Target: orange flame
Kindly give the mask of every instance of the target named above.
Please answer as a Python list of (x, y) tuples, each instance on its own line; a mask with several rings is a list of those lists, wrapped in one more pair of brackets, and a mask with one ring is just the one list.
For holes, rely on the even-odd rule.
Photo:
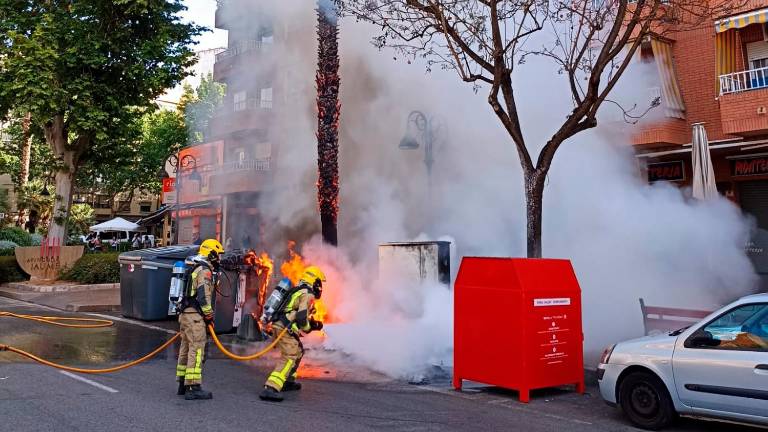
[[(282, 275), (290, 280), (293, 285), (297, 284), (303, 275), (304, 270), (307, 266), (304, 261), (301, 255), (295, 251), (296, 243), (293, 241), (288, 241), (288, 247), (289, 259), (281, 264), (280, 269)], [(322, 300), (316, 299), (314, 302), (314, 307), (311, 315), (312, 319), (325, 323), (328, 316), (328, 311), (326, 306)]]

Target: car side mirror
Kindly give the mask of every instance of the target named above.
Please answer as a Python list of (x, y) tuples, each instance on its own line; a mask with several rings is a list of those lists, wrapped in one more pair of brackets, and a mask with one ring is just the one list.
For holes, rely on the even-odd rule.
[(706, 331), (697, 331), (686, 341), (685, 346), (687, 348), (714, 347), (720, 345), (720, 340), (714, 338), (714, 337), (710, 332)]

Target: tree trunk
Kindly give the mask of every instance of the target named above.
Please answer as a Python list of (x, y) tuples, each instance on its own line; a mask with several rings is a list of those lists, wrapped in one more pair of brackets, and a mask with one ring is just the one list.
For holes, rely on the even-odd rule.
[(338, 242), (337, 233), (339, 182), (338, 153), (338, 131), (340, 111), (339, 94), (340, 83), (339, 72), (338, 37), (338, 11), (332, 0), (318, 0), (318, 68), (316, 76), (318, 116), (318, 167), (319, 171), (318, 188), (318, 201), (324, 242), (336, 246)]
[(542, 258), (542, 210), (544, 186), (546, 177), (546, 171), (533, 170), (535, 171), (525, 174), (525, 186), (526, 204), (527, 226), (526, 234), (527, 238), (527, 258)]
[(62, 115), (57, 115), (43, 127), (46, 141), (59, 160), (60, 167), (55, 176), (56, 187), (53, 211), (48, 233), (48, 239), (58, 239), (61, 245), (66, 244), (66, 223), (71, 205), (73, 183), (77, 168), (79, 153), (77, 149), (82, 147), (85, 141), (83, 138), (79, 138), (76, 146), (68, 146), (68, 132)]
[[(31, 156), (31, 146), (32, 142), (31, 131), (31, 113), (27, 113), (22, 121), (22, 147), (20, 163), (19, 184), (20, 189), (25, 187), (29, 179), (29, 175)], [(23, 206), (19, 206), (18, 210), (17, 225), (23, 227), (26, 221), (26, 210)]]
[(75, 168), (74, 164), (75, 152), (71, 151), (66, 151), (61, 157), (65, 167), (58, 171), (55, 177), (56, 187), (53, 214), (49, 228), (48, 239), (59, 239), (60, 244), (64, 246), (67, 235), (66, 228), (66, 222), (68, 218), (71, 205), (72, 195), (72, 188), (75, 175)]
[(31, 158), (31, 146), (32, 142), (31, 131), (31, 113), (28, 113), (22, 121), (22, 149), (20, 163), (20, 168), (19, 183), (20, 187), (24, 187), (27, 183), (29, 179), (30, 164)]

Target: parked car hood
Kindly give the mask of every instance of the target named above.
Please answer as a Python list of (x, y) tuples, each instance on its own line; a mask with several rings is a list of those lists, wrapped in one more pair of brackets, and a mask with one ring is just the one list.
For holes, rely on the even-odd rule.
[(647, 360), (650, 356), (662, 360), (670, 360), (672, 357), (676, 340), (679, 336), (671, 336), (665, 333), (662, 334), (644, 337), (621, 342), (617, 344), (611, 357), (610, 363), (627, 364), (637, 363), (641, 359)]

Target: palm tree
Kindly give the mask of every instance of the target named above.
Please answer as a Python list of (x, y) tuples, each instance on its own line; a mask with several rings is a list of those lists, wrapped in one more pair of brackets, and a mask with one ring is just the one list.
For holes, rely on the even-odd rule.
[(318, 201), (321, 219), (323, 242), (336, 246), (338, 244), (337, 225), (339, 202), (338, 131), (340, 112), (339, 91), (340, 87), (338, 41), (338, 10), (333, 0), (317, 0), (318, 24), (318, 66), (316, 76), (318, 116), (318, 128), (317, 132), (318, 146)]

